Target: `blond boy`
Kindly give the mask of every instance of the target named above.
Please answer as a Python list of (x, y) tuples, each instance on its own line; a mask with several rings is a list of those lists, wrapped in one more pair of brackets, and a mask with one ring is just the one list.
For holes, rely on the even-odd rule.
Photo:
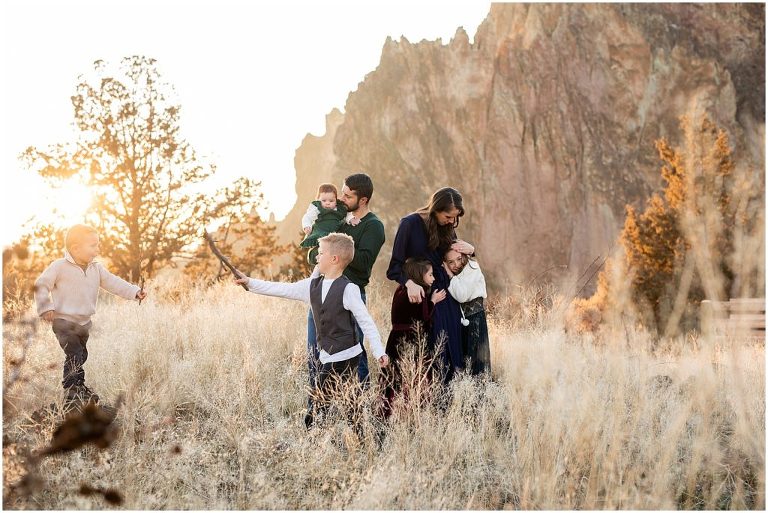
[(44, 320), (52, 324), (52, 328), (65, 354), (62, 384), (66, 392), (66, 401), (99, 401), (98, 397), (85, 383), (84, 364), (88, 356), (87, 343), (92, 325), (91, 318), (95, 312), (100, 287), (121, 298), (143, 300), (147, 295), (138, 286), (131, 284), (112, 274), (100, 263), (94, 260), (99, 254), (99, 234), (94, 228), (84, 225), (73, 225), (65, 235), (65, 248), (64, 257), (52, 262), (35, 282), (35, 296), (38, 315)]
[[(314, 393), (320, 405), (317, 412), (325, 411), (336, 391), (336, 384), (350, 381), (356, 375), (362, 347), (356, 337), (355, 322), (360, 326), (373, 354), (382, 368), (388, 365), (389, 361), (376, 326), (361, 298), (359, 287), (342, 274), (346, 266), (354, 259), (354, 240), (347, 234), (333, 233), (319, 239), (319, 249), (316, 268), (311, 277), (295, 283), (271, 282), (243, 277), (234, 281), (239, 284), (245, 284), (254, 293), (303, 301), (310, 304), (317, 332), (320, 365)], [(314, 421), (310, 415), (305, 421), (308, 428)]]

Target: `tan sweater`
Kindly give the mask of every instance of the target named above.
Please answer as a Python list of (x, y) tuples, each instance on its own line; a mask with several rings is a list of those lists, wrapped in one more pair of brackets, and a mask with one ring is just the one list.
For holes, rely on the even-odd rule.
[(66, 251), (64, 258), (53, 261), (35, 282), (35, 296), (38, 315), (53, 310), (56, 317), (83, 325), (87, 324), (95, 312), (100, 287), (113, 294), (128, 299), (134, 299), (140, 288), (110, 273), (101, 263), (93, 261), (83, 270)]

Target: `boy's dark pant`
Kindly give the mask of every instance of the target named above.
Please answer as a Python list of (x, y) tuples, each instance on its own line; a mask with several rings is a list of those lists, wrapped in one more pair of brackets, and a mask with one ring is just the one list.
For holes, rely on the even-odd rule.
[(316, 386), (314, 393), (315, 409), (315, 414), (322, 416), (326, 414), (332, 402), (341, 402), (343, 409), (347, 410), (351, 423), (357, 424), (358, 397), (354, 390), (360, 386), (358, 380), (353, 378), (357, 375), (360, 355), (340, 362), (331, 362), (319, 365)]
[[(319, 356), (319, 350), (317, 346), (316, 331), (312, 309), (308, 308), (308, 313), (307, 345), (308, 359), (309, 383), (310, 390), (314, 392), (317, 382), (317, 375), (320, 367)], [(355, 327), (362, 351), (359, 359), (357, 372), (358, 377), (364, 388), (368, 387), (370, 383), (370, 375), (368, 365), (367, 353), (363, 344), (363, 332), (359, 325), (355, 322)], [(311, 416), (313, 409), (313, 398), (311, 392), (308, 398), (308, 415)], [(366, 297), (365, 293), (361, 293), (361, 298), (364, 304), (366, 304)]]
[(77, 386), (83, 385), (85, 380), (83, 366), (88, 357), (87, 344), (89, 336), (89, 331), (93, 323), (89, 322), (85, 325), (81, 325), (62, 319), (54, 319), (52, 327), (61, 347), (65, 351), (65, 356), (62, 385), (66, 389)]

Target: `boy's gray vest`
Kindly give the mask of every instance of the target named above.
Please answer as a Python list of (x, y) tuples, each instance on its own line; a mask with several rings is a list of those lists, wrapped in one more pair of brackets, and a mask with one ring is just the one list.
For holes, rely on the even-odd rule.
[(310, 302), (317, 335), (317, 348), (331, 355), (350, 348), (357, 344), (356, 333), (351, 312), (345, 309), (343, 303), (344, 290), (351, 281), (343, 275), (333, 281), (324, 301), (322, 301), (322, 290), (323, 276), (319, 277), (312, 280), (310, 286)]

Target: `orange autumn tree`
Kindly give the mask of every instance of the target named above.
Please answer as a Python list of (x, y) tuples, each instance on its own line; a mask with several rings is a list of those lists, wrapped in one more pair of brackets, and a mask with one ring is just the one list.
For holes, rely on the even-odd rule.
[[(663, 190), (649, 198), (642, 213), (627, 205), (625, 223), (619, 238), (624, 249), (622, 267), (629, 273), (629, 291), (645, 325), (668, 336), (696, 325), (699, 302), (705, 298), (722, 300), (742, 294), (759, 273), (754, 264), (746, 271), (737, 263), (744, 260), (743, 252), (736, 251), (735, 239), (746, 236), (759, 237), (763, 224), (763, 211), (760, 200), (764, 186), (754, 169), (746, 167), (737, 173), (728, 134), (702, 115), (695, 124), (689, 117), (682, 117), (681, 126), (685, 141), (682, 148), (674, 148), (663, 138), (655, 143), (662, 164), (661, 174), (664, 184)], [(611, 303), (611, 283), (604, 270), (593, 298), (574, 301), (575, 309), (581, 312), (581, 325), (596, 325), (588, 319), (599, 318)], [(742, 268), (741, 275), (735, 271)]]

